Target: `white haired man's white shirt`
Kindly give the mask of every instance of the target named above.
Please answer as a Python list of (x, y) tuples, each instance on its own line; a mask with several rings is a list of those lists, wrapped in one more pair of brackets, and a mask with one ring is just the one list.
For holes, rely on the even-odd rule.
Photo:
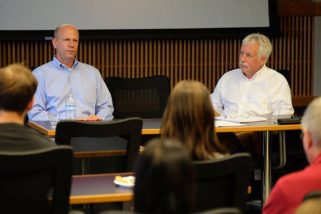
[(265, 115), (289, 115), (294, 113), (291, 96), (291, 91), (288, 83), (284, 76), (278, 72), (265, 66), (263, 66), (251, 79), (247, 78), (240, 69), (235, 69), (228, 72), (223, 75), (218, 82), (211, 96), (211, 100), (215, 110), (222, 115), (226, 115), (235, 114), (240, 115), (244, 114), (252, 116)]

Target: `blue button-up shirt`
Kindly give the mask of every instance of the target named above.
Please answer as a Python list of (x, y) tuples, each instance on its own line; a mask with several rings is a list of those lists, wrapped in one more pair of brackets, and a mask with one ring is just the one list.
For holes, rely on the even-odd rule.
[(100, 72), (94, 67), (90, 65), (82, 63), (76, 60), (71, 68), (68, 68), (54, 57), (52, 61), (45, 64), (35, 69), (33, 72), (38, 81), (38, 87), (35, 96), (35, 101), (33, 107), (28, 114), (30, 120), (37, 120), (41, 121), (45, 120), (49, 120), (49, 114), (58, 114), (59, 119), (65, 119), (65, 105), (70, 93), (71, 93), (76, 103), (76, 118), (81, 117), (86, 117), (90, 115), (96, 115), (105, 120), (109, 120), (113, 119), (113, 105), (111, 95), (106, 85), (101, 76)]

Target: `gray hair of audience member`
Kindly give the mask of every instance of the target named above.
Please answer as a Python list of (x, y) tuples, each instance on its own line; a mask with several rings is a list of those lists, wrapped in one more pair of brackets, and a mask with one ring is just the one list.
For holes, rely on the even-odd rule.
[(19, 113), (23, 113), (27, 107), (27, 106), (32, 99), (37, 88), (37, 80), (32, 74), (31, 70), (25, 66), (21, 64), (12, 64), (0, 69), (0, 109), (7, 111), (13, 111)]
[(272, 51), (272, 45), (269, 39), (269, 38), (262, 34), (256, 33), (252, 33), (254, 34), (250, 34), (245, 37), (242, 42), (242, 45), (247, 44), (253, 42), (255, 42), (259, 44), (259, 48), (258, 53), (259, 57), (264, 56), (266, 57), (266, 62), (270, 56), (270, 55)]
[(78, 33), (78, 39), (79, 37), (79, 33), (78, 29), (75, 25), (69, 24), (62, 24), (58, 26), (57, 26), (54, 32), (54, 38), (57, 38), (59, 34), (59, 32), (61, 28), (69, 26), (70, 27), (74, 28)]
[(307, 130), (311, 133), (313, 144), (318, 147), (321, 148), (321, 97), (314, 99), (309, 105), (305, 111), (301, 121), (302, 128)]

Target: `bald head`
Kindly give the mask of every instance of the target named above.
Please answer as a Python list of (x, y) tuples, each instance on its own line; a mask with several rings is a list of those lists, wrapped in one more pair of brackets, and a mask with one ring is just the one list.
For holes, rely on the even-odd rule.
[(77, 32), (79, 38), (79, 32), (77, 27), (71, 24), (63, 24), (58, 26), (57, 26), (54, 32), (54, 38), (58, 38), (60, 35), (61, 30), (67, 28), (72, 29)]
[(309, 131), (311, 135), (312, 139), (314, 145), (320, 148), (321, 148), (321, 97), (314, 99), (307, 108), (304, 114), (301, 122), (302, 128)]
[(76, 57), (78, 51), (79, 39), (79, 32), (77, 28), (73, 25), (69, 24), (64, 24), (62, 25), (61, 25), (56, 28), (54, 37), (52, 41), (52, 44), (55, 50), (55, 55), (58, 60), (61, 63), (65, 65), (69, 68), (71, 68), (72, 67)]

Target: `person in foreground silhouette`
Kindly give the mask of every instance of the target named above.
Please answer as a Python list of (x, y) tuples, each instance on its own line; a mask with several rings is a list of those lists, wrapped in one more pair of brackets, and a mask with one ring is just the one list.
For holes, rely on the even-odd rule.
[(28, 111), (30, 110), (33, 104), (33, 97), (37, 87), (37, 81), (32, 74), (30, 69), (20, 64), (12, 64), (0, 69), (0, 151), (24, 151), (41, 149), (56, 146), (54, 142), (47, 137), (38, 133), (34, 130), (24, 125), (24, 120)]
[(194, 211), (195, 203), (195, 188), (194, 169), (188, 152), (180, 142), (169, 139), (161, 138), (152, 140), (148, 143), (142, 155), (139, 157), (135, 171), (136, 179), (134, 190), (134, 211), (138, 213), (144, 213), (163, 214), (190, 213)]
[(321, 190), (321, 118), (321, 98), (319, 97), (312, 101), (312, 102), (307, 108), (304, 114), (301, 122), (302, 130), (302, 142), (305, 154), (309, 163), (309, 165), (300, 171), (294, 172), (284, 176), (279, 179), (273, 188), (264, 206), (263, 214), (276, 214), (293, 213), (303, 200), (305, 195), (314, 191)]
[(190, 80), (185, 80), (178, 83), (171, 92), (168, 102), (163, 115), (161, 127), (161, 136), (167, 138), (172, 138), (182, 142), (189, 152), (192, 159), (195, 160), (204, 160), (215, 159), (223, 157), (226, 153), (224, 146), (219, 142), (214, 131), (214, 111), (212, 106), (208, 89), (201, 82)]

